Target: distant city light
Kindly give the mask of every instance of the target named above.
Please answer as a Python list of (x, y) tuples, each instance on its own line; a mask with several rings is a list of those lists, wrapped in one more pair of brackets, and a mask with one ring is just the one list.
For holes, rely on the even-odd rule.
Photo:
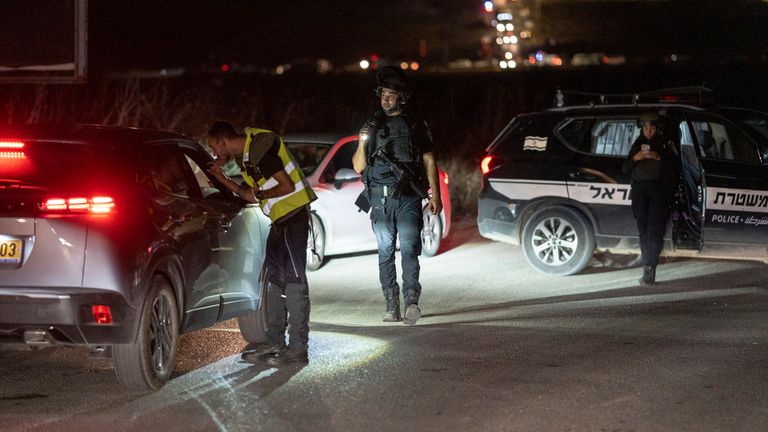
[(514, 25), (510, 23), (507, 23), (505, 27), (507, 31), (513, 31), (514, 29)]
[(543, 61), (544, 57), (544, 54), (541, 52), (537, 52), (535, 55), (535, 59), (539, 62)]
[(511, 38), (508, 36), (504, 36), (502, 39), (505, 44), (507, 44), (511, 43)]
[(368, 60), (367, 60), (364, 59), (359, 62), (359, 66), (364, 70), (368, 69), (370, 66), (370, 64)]
[(499, 66), (503, 69), (506, 69), (508, 66), (507, 61), (502, 60), (502, 61), (499, 62)]
[(515, 69), (517, 65), (516, 61), (512, 60), (510, 60), (507, 62), (508, 68)]
[(515, 37), (514, 35), (510, 37), (510, 42), (511, 44), (515, 44), (518, 43), (518, 39), (516, 35)]
[(412, 62), (410, 65), (411, 70), (415, 71), (419, 69), (420, 67), (419, 63), (417, 62)]
[(520, 37), (524, 39), (530, 38), (531, 37), (531, 33), (528, 31), (524, 31), (520, 32)]
[(501, 32), (505, 31), (505, 25), (501, 23), (498, 23), (496, 27), (497, 31)]
[(228, 72), (230, 68), (228, 64), (225, 63), (220, 66), (220, 70), (223, 72)]
[(502, 45), (503, 43), (503, 39), (500, 37), (498, 37), (496, 38), (496, 42), (498, 45)]
[(506, 52), (505, 54), (505, 58), (508, 60), (512, 59), (513, 57), (513, 53), (511, 52)]
[(509, 13), (503, 12), (505, 13), (501, 13), (497, 14), (497, 19), (500, 21), (510, 21), (513, 19), (513, 15), (510, 13)]
[(484, 2), (484, 8), (487, 13), (489, 13), (493, 11), (493, 9), (494, 5), (492, 1), (488, 0)]
[(277, 75), (281, 75), (285, 72), (285, 68), (284, 65), (280, 65), (276, 67), (275, 72)]
[(409, 64), (406, 62), (404, 61), (400, 63), (400, 68), (404, 70), (407, 70), (409, 68)]

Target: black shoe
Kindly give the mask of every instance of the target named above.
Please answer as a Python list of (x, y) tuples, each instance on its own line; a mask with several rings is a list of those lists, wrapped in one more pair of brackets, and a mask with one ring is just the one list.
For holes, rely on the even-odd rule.
[(643, 266), (643, 274), (639, 281), (641, 286), (651, 286), (655, 285), (655, 273), (656, 269), (651, 266)]
[(291, 349), (290, 348), (274, 354), (265, 358), (266, 363), (272, 366), (281, 366), (293, 364), (308, 364), (308, 354), (307, 350)]
[(382, 318), (384, 322), (396, 322), (401, 320), (400, 301), (398, 289), (390, 290), (384, 290), (384, 296), (387, 303), (385, 312)]
[(242, 353), (241, 358), (244, 361), (248, 362), (253, 363), (264, 360), (267, 357), (275, 355), (283, 351), (285, 351), (285, 347), (274, 345), (265, 344), (254, 350), (247, 351)]
[(421, 318), (421, 311), (417, 304), (410, 304), (407, 308), (405, 314), (404, 320), (404, 324), (411, 326), (415, 325), (417, 320)]

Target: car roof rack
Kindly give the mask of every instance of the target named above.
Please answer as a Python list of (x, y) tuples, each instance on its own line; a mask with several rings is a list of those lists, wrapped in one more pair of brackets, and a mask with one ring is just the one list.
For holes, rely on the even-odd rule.
[(583, 103), (591, 106), (621, 103), (629, 103), (633, 104), (646, 103), (689, 103), (701, 105), (705, 104), (712, 96), (713, 90), (703, 86), (691, 86), (670, 88), (634, 93), (598, 93), (556, 89), (555, 106), (560, 107), (566, 106), (566, 96), (573, 96), (577, 99), (581, 99)]

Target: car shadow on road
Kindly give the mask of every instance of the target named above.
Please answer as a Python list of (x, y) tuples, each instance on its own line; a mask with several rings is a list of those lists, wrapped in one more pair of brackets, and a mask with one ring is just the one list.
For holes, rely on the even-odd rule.
[[(634, 268), (638, 268), (642, 266), (641, 255), (632, 253), (624, 254), (613, 253), (609, 250), (603, 252), (599, 252), (595, 254), (589, 266), (579, 274), (597, 274), (610, 272), (619, 269)], [(660, 264), (665, 264), (693, 259), (692, 258), (680, 257), (673, 257), (661, 256), (659, 259)]]
[(459, 247), (464, 244), (473, 241), (481, 239), (476, 222), (476, 216), (469, 215), (452, 221), (450, 231), (446, 237), (442, 240), (438, 251), (438, 255)]
[[(670, 297), (669, 301), (683, 301), (690, 299), (716, 297), (744, 294), (746, 289), (764, 289), (768, 284), (768, 274), (764, 271), (746, 272), (742, 269), (721, 273), (715, 275), (709, 274), (672, 280), (659, 280), (656, 285), (648, 287), (641, 287), (637, 285), (589, 292), (560, 295), (461, 308), (440, 312), (423, 314), (423, 318), (431, 318), (467, 315), (473, 315), (479, 312), (499, 312), (520, 307), (545, 305), (626, 298), (638, 298), (642, 297), (679, 295), (692, 294), (684, 299), (679, 296)], [(469, 321), (461, 321), (462, 323), (475, 322), (484, 322), (473, 318)], [(495, 320), (498, 318), (490, 315), (489, 320)]]

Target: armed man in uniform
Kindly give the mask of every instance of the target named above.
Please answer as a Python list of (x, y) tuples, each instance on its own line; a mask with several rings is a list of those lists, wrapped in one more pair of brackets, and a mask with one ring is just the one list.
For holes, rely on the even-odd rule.
[[(380, 100), (381, 109), (361, 128), (358, 148), (352, 159), (355, 171), (363, 174), (363, 180), (366, 186), (364, 202), (370, 205), (370, 217), (378, 245), (379, 276), (386, 304), (383, 322), (395, 322), (401, 319), (400, 294), (395, 265), (395, 248), (398, 234), (402, 261), (402, 289), (404, 305), (404, 324), (413, 326), (421, 316), (421, 310), (418, 304), (422, 288), (419, 282), (420, 266), (418, 258), (421, 253), (421, 231), (423, 227), (422, 200), (428, 199), (429, 211), (437, 215), (442, 209), (440, 193), (438, 169), (433, 152), (433, 144), (427, 124), (417, 119), (403, 108), (409, 97), (409, 84), (405, 73), (397, 66), (385, 66), (377, 74), (377, 86), (376, 93)], [(431, 196), (426, 195), (429, 187), (432, 192)]]

